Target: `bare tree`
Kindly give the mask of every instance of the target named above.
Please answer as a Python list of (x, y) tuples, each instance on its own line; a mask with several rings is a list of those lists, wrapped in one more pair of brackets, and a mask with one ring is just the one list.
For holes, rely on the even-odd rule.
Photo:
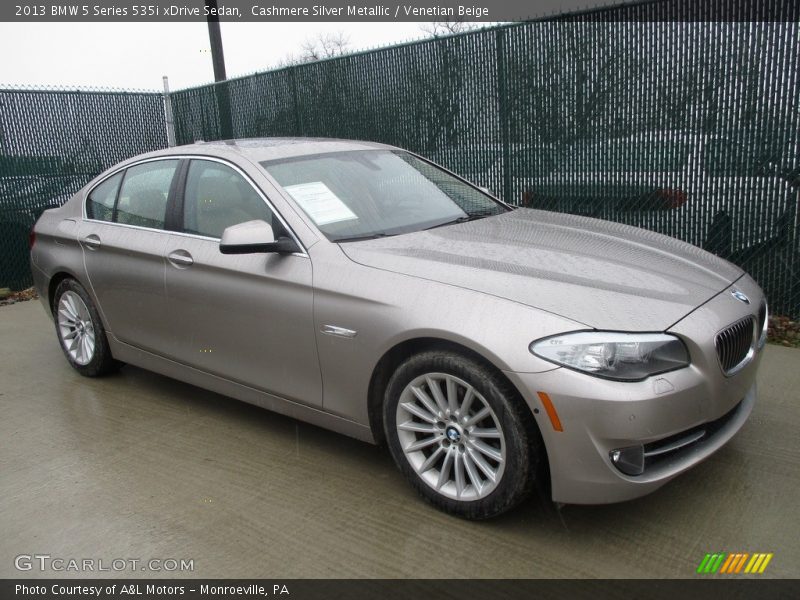
[(568, 144), (577, 139), (598, 134), (608, 138), (630, 133), (633, 108), (628, 106), (642, 75), (643, 61), (641, 56), (632, 50), (634, 39), (622, 30), (615, 30), (613, 24), (566, 24), (550, 29), (548, 43), (532, 46), (528, 52), (511, 52), (506, 55), (506, 89), (499, 91), (510, 121), (512, 141), (521, 142), (532, 137), (546, 144)]
[(349, 37), (339, 30), (338, 32), (332, 33), (320, 34), (315, 38), (306, 40), (301, 47), (302, 51), (301, 58), (302, 62), (310, 62), (330, 58), (344, 54), (349, 50)]
[(350, 50), (350, 42), (349, 37), (341, 31), (329, 33), (321, 33), (312, 38), (307, 38), (301, 45), (298, 53), (289, 53), (284, 58), (279, 61), (277, 66), (280, 68), (322, 60), (331, 58), (345, 54)]
[(420, 29), (425, 33), (433, 37), (439, 37), (457, 34), (475, 29), (477, 26), (475, 23), (466, 21), (463, 19), (457, 19), (452, 21), (436, 21), (420, 26)]

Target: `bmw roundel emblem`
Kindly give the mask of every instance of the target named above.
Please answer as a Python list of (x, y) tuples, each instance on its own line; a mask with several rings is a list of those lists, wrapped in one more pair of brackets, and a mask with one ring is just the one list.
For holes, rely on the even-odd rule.
[(746, 304), (750, 304), (750, 301), (748, 297), (742, 292), (736, 289), (735, 289), (731, 291), (731, 295), (738, 300)]
[(446, 432), (447, 439), (453, 443), (457, 443), (460, 441), (461, 435), (459, 431), (453, 427), (449, 427)]

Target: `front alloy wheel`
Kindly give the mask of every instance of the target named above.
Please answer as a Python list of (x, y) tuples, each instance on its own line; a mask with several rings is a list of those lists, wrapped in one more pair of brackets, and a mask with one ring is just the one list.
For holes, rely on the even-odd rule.
[(444, 373), (430, 373), (419, 376), (407, 384), (398, 403), (396, 419), (399, 440), (406, 458), (419, 477), (427, 484), (443, 495), (456, 500), (472, 500), (487, 497), (502, 479), (506, 454), (503, 430), (498, 418), (488, 403), (474, 387), (460, 378)]
[(389, 448), (398, 467), (423, 497), (442, 510), (471, 519), (483, 519), (505, 512), (525, 499), (533, 489), (543, 451), (541, 437), (529, 409), (501, 373), (479, 359), (443, 349), (429, 351), (410, 357), (399, 366), (388, 382), (384, 403), (384, 428)]

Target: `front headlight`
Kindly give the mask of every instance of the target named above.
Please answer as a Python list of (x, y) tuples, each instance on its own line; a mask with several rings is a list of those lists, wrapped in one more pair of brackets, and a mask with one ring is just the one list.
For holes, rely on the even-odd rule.
[(562, 366), (577, 370), (594, 376), (623, 381), (637, 381), (658, 374), (688, 366), (689, 358), (686, 348), (682, 341), (675, 336), (657, 333), (627, 333), (592, 331), (570, 333), (546, 338), (531, 343), (530, 351), (539, 357)]

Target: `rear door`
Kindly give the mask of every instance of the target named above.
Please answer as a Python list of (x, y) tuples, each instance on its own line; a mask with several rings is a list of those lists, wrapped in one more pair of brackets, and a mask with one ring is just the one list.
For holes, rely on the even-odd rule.
[(89, 193), (86, 202), (86, 218), (80, 224), (79, 235), (90, 285), (107, 328), (118, 340), (158, 354), (171, 335), (167, 316), (164, 279), (165, 268), (164, 251), (169, 235), (164, 229), (168, 199), (174, 194), (180, 160), (176, 159), (159, 159), (134, 165), (104, 180)]
[(271, 223), (276, 234), (291, 233), (260, 191), (237, 167), (220, 161), (197, 158), (190, 161), (181, 190), (182, 202), (178, 201), (178, 232), (170, 235), (166, 251), (166, 282), (171, 330), (175, 333), (168, 342), (167, 353), (170, 358), (212, 374), (295, 401), (320, 406), (322, 401), (322, 389), (313, 322), (312, 263), (305, 253), (282, 256), (277, 254), (223, 255), (219, 249), (219, 240), (225, 227), (257, 219)]

